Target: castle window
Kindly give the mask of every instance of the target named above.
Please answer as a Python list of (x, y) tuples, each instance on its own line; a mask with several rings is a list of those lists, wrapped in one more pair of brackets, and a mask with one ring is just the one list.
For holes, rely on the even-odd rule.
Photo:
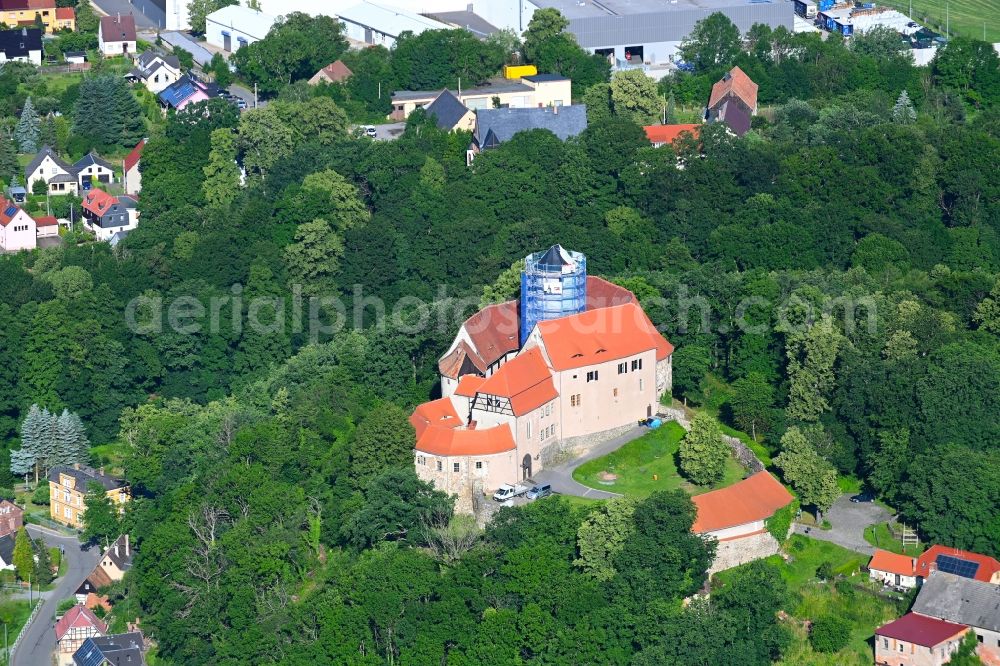
[(480, 461), (476, 461), (475, 464), (475, 469), (480, 470), (482, 469), (483, 465), (484, 464)]
[(440, 460), (436, 462), (436, 468), (438, 472), (441, 472), (443, 469), (442, 460), (441, 462)]
[(587, 371), (587, 382), (596, 381), (599, 379), (599, 372), (595, 370), (596, 371)]
[(613, 397), (617, 398), (618, 396), (618, 388), (614, 388), (613, 391)]
[(460, 470), (460, 463), (456, 462), (454, 463), (453, 464), (453, 472), (457, 474)]
[(625, 363), (619, 363), (618, 366), (618, 374), (625, 374), (627, 371), (627, 364)]

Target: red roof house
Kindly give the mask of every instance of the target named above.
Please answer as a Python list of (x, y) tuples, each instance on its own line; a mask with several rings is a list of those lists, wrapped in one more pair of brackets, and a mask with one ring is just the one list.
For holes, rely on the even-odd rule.
[(659, 147), (663, 145), (671, 144), (683, 135), (690, 135), (697, 138), (700, 128), (700, 124), (670, 124), (668, 125), (659, 125), (645, 126), (644, 130), (653, 147)]
[(921, 615), (911, 612), (875, 630), (875, 664), (887, 666), (895, 666), (900, 663), (927, 666), (937, 666), (948, 663), (953, 653), (958, 649), (965, 634), (969, 630), (967, 626)]
[(557, 398), (558, 393), (553, 382), (551, 373), (539, 348), (532, 348), (523, 352), (503, 366), (480, 385), (473, 403), (473, 408), (480, 406), (489, 396), (508, 400), (511, 410), (515, 416), (522, 416)]
[(938, 570), (987, 583), (1000, 584), (1000, 561), (992, 557), (939, 545), (933, 545), (917, 559), (916, 575), (925, 579), (934, 571)]
[(898, 554), (887, 551), (876, 549), (874, 554), (869, 563), (869, 569), (873, 569), (903, 576), (915, 576), (916, 559), (910, 556)]
[(778, 510), (789, 504), (794, 498), (782, 484), (766, 471), (762, 471), (730, 486), (691, 497), (697, 509), (697, 516), (692, 528), (692, 532), (704, 534), (763, 521), (769, 518)]
[(715, 109), (729, 98), (734, 98), (740, 101), (751, 115), (757, 112), (758, 105), (757, 101), (758, 87), (743, 70), (736, 65), (717, 82), (713, 86), (708, 106), (709, 110)]
[(87, 638), (106, 635), (108, 629), (107, 625), (95, 615), (92, 610), (82, 605), (75, 605), (70, 609), (55, 623), (55, 634), (59, 652), (71, 654), (77, 650)]
[(354, 72), (339, 59), (321, 69), (308, 81), (312, 85), (316, 85), (321, 82), (334, 83), (342, 82), (351, 77)]

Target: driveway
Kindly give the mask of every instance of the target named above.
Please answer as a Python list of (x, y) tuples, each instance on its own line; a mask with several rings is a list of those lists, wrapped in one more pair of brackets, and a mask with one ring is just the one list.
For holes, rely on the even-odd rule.
[(555, 492), (563, 494), (595, 499), (609, 499), (622, 496), (620, 494), (588, 487), (574, 480), (572, 474), (575, 469), (587, 461), (603, 456), (616, 450), (625, 444), (649, 432), (648, 428), (636, 426), (624, 434), (602, 443), (586, 453), (567, 462), (548, 467), (533, 476), (533, 483), (538, 484), (550, 484)]
[[(825, 530), (812, 526), (808, 536), (820, 540), (831, 542), (859, 553), (870, 555), (874, 554), (874, 547), (865, 540), (863, 534), (866, 527), (887, 521), (891, 516), (890, 512), (875, 502), (855, 503), (850, 501), (851, 493), (840, 496), (824, 517), (831, 523), (833, 529)], [(806, 526), (795, 524), (794, 533), (805, 534)]]
[(30, 524), (26, 529), (33, 538), (41, 537), (49, 546), (64, 547), (67, 565), (66, 574), (58, 580), (55, 589), (42, 593), (43, 605), (25, 632), (21, 641), (11, 659), (11, 666), (50, 666), (55, 646), (54, 617), (59, 601), (71, 597), (83, 581), (93, 570), (100, 558), (100, 549), (95, 547), (85, 551), (76, 537), (64, 536), (53, 531)]

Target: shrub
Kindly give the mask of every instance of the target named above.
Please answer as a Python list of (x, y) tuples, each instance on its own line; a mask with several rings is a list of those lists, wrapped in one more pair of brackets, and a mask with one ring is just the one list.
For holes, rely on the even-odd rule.
[(816, 574), (817, 577), (823, 580), (828, 580), (834, 577), (833, 565), (829, 562), (823, 562), (817, 567)]
[(56, 611), (57, 615), (63, 614), (72, 608), (77, 604), (77, 600), (74, 596), (66, 599), (61, 600), (58, 605)]
[(39, 505), (48, 505), (50, 502), (50, 489), (48, 483), (41, 483), (33, 493), (31, 499), (32, 503)]
[(837, 652), (846, 646), (850, 639), (851, 626), (849, 621), (837, 616), (829, 615), (817, 619), (813, 623), (809, 638), (814, 650), (825, 653), (832, 653)]
[(792, 521), (798, 510), (800, 504), (795, 500), (783, 508), (775, 512), (766, 522), (766, 527), (772, 536), (777, 540), (779, 544), (783, 544), (787, 539), (791, 527)]

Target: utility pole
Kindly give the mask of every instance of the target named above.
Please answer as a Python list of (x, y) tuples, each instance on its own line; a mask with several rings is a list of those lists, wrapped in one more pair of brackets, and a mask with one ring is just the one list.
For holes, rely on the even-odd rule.
[(258, 108), (258, 85), (256, 81), (254, 83), (254, 109)]
[(950, 40), (950, 1), (946, 5), (946, 37)]

